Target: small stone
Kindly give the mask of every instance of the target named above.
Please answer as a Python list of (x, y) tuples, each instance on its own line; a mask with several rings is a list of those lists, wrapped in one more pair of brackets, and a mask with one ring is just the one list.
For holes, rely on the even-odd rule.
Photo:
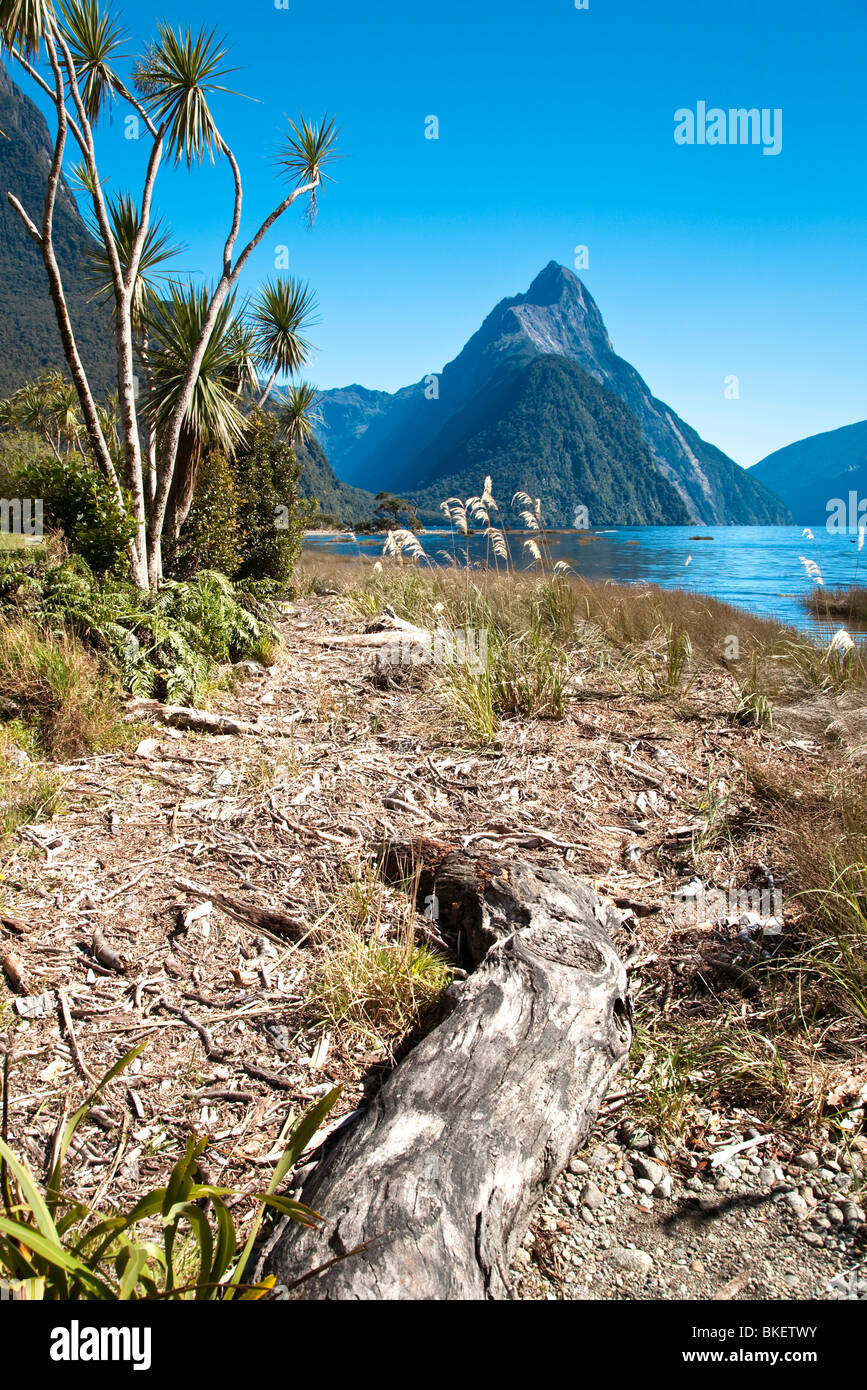
[(695, 1260), (690, 1263), (689, 1267), (692, 1272), (700, 1275), (705, 1273), (705, 1265), (699, 1260)]
[(852, 1178), (850, 1174), (840, 1172), (837, 1174), (834, 1180), (835, 1186), (841, 1191), (846, 1191), (852, 1186)]
[(657, 1161), (643, 1157), (632, 1159), (632, 1169), (638, 1178), (649, 1180), (651, 1184), (651, 1188), (660, 1182), (665, 1175), (665, 1170)]
[(829, 1168), (824, 1166), (819, 1169), (818, 1177), (821, 1181), (827, 1184), (833, 1183), (835, 1181), (836, 1173)]
[(843, 1225), (845, 1220), (843, 1212), (837, 1205), (829, 1204), (826, 1210), (827, 1217), (830, 1223), (834, 1225)]
[(725, 1174), (722, 1174), (716, 1179), (715, 1186), (718, 1191), (725, 1192), (729, 1191), (732, 1187), (732, 1179)]
[(672, 1179), (670, 1174), (666, 1173), (661, 1180), (653, 1189), (653, 1196), (659, 1198), (667, 1200), (671, 1198), (672, 1190)]
[(759, 1179), (761, 1185), (771, 1187), (776, 1180), (776, 1173), (774, 1168), (768, 1165), (766, 1165), (760, 1168)]
[(813, 1171), (819, 1169), (819, 1158), (816, 1152), (811, 1150), (807, 1150), (797, 1155), (793, 1161), (795, 1165), (801, 1168)]
[(597, 1224), (593, 1213), (588, 1207), (582, 1207), (580, 1213), (580, 1217), (585, 1224), (591, 1226)]
[(785, 1194), (784, 1201), (799, 1219), (803, 1219), (808, 1213), (808, 1208), (807, 1204), (801, 1195), (797, 1192), (792, 1191)]
[(847, 1224), (852, 1225), (859, 1224), (865, 1220), (865, 1215), (863, 1210), (857, 1203), (850, 1201), (846, 1201), (841, 1204), (840, 1209)]
[(818, 1248), (824, 1246), (825, 1240), (823, 1236), (815, 1232), (805, 1232), (803, 1238), (808, 1245)]
[(627, 1183), (623, 1182), (618, 1185), (618, 1192), (625, 1197), (630, 1198), (634, 1195), (632, 1187)]
[(699, 1192), (703, 1190), (704, 1185), (701, 1178), (696, 1175), (693, 1175), (687, 1180), (686, 1185), (691, 1191)]
[(646, 1178), (640, 1178), (636, 1180), (635, 1186), (643, 1193), (649, 1196), (653, 1194), (655, 1185), (652, 1181)]
[(569, 1161), (568, 1170), (571, 1174), (582, 1175), (587, 1174), (590, 1170), (588, 1164), (582, 1160), (574, 1157)]
[(586, 1207), (595, 1212), (601, 1208), (604, 1204), (604, 1197), (597, 1185), (591, 1182), (586, 1185), (582, 1191), (581, 1196), (581, 1200)]
[(649, 1254), (641, 1250), (624, 1247), (614, 1247), (608, 1253), (608, 1263), (617, 1269), (632, 1273), (647, 1275), (653, 1266), (653, 1259)]

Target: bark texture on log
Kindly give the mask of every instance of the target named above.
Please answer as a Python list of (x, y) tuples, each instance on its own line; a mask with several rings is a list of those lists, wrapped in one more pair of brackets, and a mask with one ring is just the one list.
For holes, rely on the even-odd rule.
[(452, 1010), (396, 1068), (366, 1112), (323, 1146), (323, 1155), (303, 1187), (303, 1199), (324, 1217), (320, 1232), (278, 1226), (257, 1267), (287, 1286), (309, 1271), (370, 1241), (372, 1247), (343, 1259), (291, 1292), (298, 1299), (388, 1300), (509, 1298), (512, 1292), (507, 1268), (545, 1186), (560, 1173), (591, 1128), (600, 1102), (629, 1050), (631, 1031), (626, 974), (607, 933), (618, 917), (586, 886), (565, 873), (481, 855), (467, 855), (429, 841), (386, 850), (385, 867), (393, 876), (408, 876), (421, 843), (428, 861), (419, 874), (419, 897), (437, 894), (440, 930), (458, 932), (478, 967), (463, 985), (450, 987)]

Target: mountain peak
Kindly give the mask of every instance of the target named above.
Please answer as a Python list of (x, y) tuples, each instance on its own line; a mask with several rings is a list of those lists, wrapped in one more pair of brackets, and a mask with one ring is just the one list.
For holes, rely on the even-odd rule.
[(600, 380), (599, 361), (613, 351), (602, 316), (592, 296), (577, 274), (552, 259), (535, 278), (527, 291), (503, 302), (502, 309), (517, 318), (522, 334), (537, 351), (571, 357)]
[(543, 307), (557, 302), (567, 290), (576, 290), (580, 293), (583, 288), (580, 280), (572, 271), (552, 259), (534, 279), (525, 295), (518, 297), (525, 301)]

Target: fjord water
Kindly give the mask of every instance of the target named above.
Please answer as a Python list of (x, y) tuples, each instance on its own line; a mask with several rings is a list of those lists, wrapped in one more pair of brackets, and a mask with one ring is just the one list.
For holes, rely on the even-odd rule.
[[(816, 560), (828, 589), (867, 581), (867, 546), (858, 554), (856, 535), (832, 534), (820, 526), (813, 528), (814, 540), (803, 535), (803, 527), (704, 527), (694, 525), (549, 532), (542, 537), (552, 563), (565, 560), (578, 575), (594, 581), (610, 579), (618, 583), (650, 583), (702, 593), (808, 632), (826, 635), (830, 625), (817, 623), (800, 602), (813, 588), (799, 557)], [(444, 565), (455, 553), (459, 564), (465, 562), (468, 547), (470, 562), (486, 562), (487, 542), (484, 534), (453, 538), (449, 530), (423, 530), (418, 537), (430, 562)], [(311, 536), (304, 544), (308, 552), (364, 555), (373, 563), (381, 553), (384, 536), (351, 537)], [(507, 537), (515, 567), (527, 568), (526, 532), (508, 532)]]

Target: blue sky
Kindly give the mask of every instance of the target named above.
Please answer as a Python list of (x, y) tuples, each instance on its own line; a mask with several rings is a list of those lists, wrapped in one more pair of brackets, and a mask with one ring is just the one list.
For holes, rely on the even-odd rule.
[[(278, 199), (273, 157), (285, 115), (335, 113), (342, 126), (340, 162), (313, 230), (293, 211), (258, 251), (246, 287), (273, 273), (275, 248), (289, 245), (291, 271), (311, 281), (319, 297), (321, 321), (312, 335), (319, 349), (309, 374), (322, 387), (351, 383), (393, 390), (445, 365), (499, 299), (522, 290), (551, 258), (571, 266), (576, 245), (589, 247), (589, 269), (579, 271), (599, 304), (615, 348), (698, 431), (745, 465), (798, 438), (867, 416), (867, 178), (867, 112), (863, 80), (867, 35), (865, 0), (726, 0), (591, 0), (586, 11), (567, 0), (444, 0), (421, 6), (402, 0), (293, 0), (279, 11), (272, 0), (176, 0), (168, 8), (117, 6), (138, 44), (158, 18), (225, 32), (238, 69), (228, 83), (257, 101), (223, 98), (216, 104), (222, 131), (241, 161), (247, 183), (247, 228)], [(225, 165), (163, 176), (158, 201), (189, 248), (179, 267), (213, 274), (229, 215), (231, 182)], [(775, 158), (754, 147), (680, 147), (673, 142), (674, 111), (697, 103), (783, 109), (783, 147)], [(141, 154), (116, 121), (101, 142), (106, 170), (120, 187), (137, 176)], [(439, 140), (423, 138), (428, 115), (439, 117)], [(725, 379), (739, 377), (740, 399), (725, 399)]]

